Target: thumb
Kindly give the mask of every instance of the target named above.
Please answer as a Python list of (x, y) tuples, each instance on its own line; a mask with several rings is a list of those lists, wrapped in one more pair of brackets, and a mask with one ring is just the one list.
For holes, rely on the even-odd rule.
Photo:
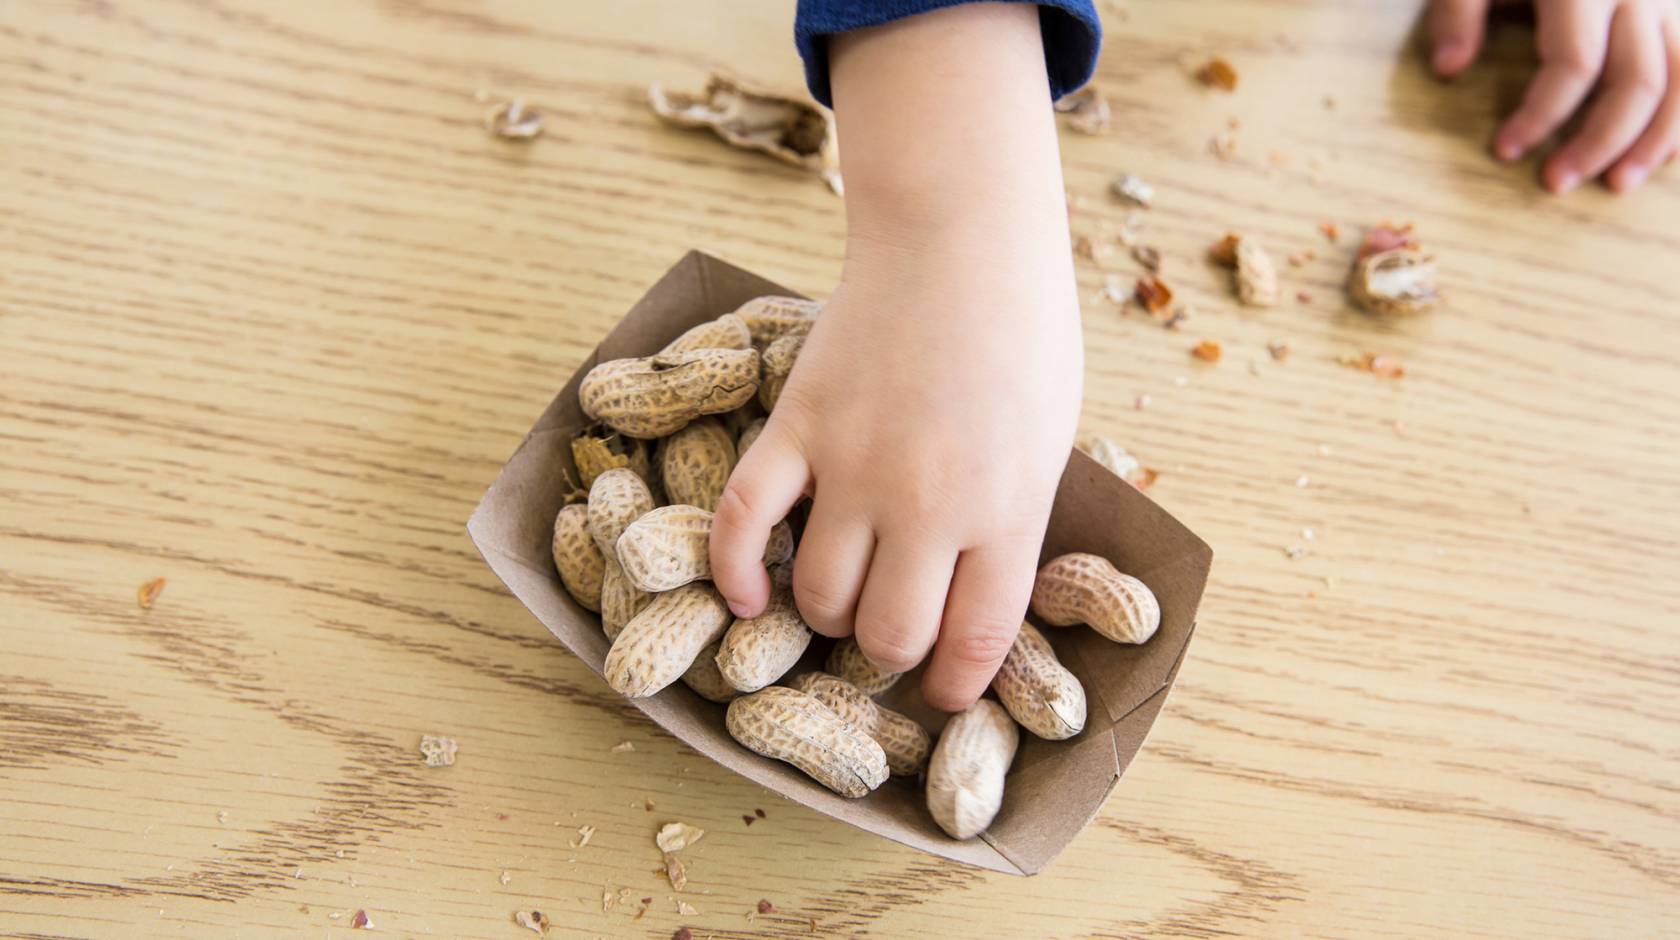
[(807, 488), (811, 476), (809, 465), (784, 421), (779, 423), (773, 415), (757, 438), (740, 458), (717, 505), (709, 545), (712, 580), (738, 618), (757, 616), (768, 602), (771, 587), (762, 556), (772, 527), (782, 521)]
[(1429, 22), (1432, 41), (1431, 63), (1436, 73), (1443, 77), (1452, 77), (1463, 71), (1474, 59), (1481, 47), (1484, 38), (1489, 0), (1433, 0), (1430, 7)]

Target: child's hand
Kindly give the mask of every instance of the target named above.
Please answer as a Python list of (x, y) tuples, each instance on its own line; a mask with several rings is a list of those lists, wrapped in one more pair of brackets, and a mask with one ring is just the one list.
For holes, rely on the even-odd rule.
[[(1521, 105), (1499, 131), (1493, 150), (1501, 160), (1516, 160), (1560, 127), (1598, 85), (1599, 95), (1587, 110), (1581, 128), (1548, 159), (1543, 172), (1547, 186), (1560, 194), (1608, 171), (1607, 180), (1616, 191), (1632, 190), (1680, 149), (1680, 7), (1675, 0), (1535, 0), (1540, 67)], [(1433, 67), (1443, 76), (1457, 75), (1474, 59), (1482, 44), (1489, 0), (1432, 0)]]
[(951, 8), (840, 37), (833, 43), (831, 71), (842, 134), (850, 234), (845, 273), (805, 345), (764, 431), (742, 458), (719, 505), (710, 546), (714, 579), (738, 615), (753, 615), (765, 604), (769, 586), (760, 558), (768, 531), (807, 492), (814, 501), (795, 564), (793, 593), (811, 627), (833, 637), (855, 633), (863, 652), (884, 669), (906, 671), (934, 651), (922, 687), (929, 704), (955, 711), (981, 695), (1007, 652), (1025, 614), (1050, 506), (1074, 436), (1081, 396), (1082, 350), (1061, 180), (1035, 7), (1010, 4)]

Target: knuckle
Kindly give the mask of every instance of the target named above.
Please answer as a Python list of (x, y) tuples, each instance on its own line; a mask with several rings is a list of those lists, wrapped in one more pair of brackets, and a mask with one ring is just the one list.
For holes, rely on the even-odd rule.
[(801, 579), (796, 568), (794, 580), (794, 593), (796, 604), (802, 616), (810, 623), (828, 625), (845, 620), (852, 606), (850, 593), (836, 585), (814, 582), (809, 577)]
[(923, 657), (926, 651), (901, 624), (872, 619), (868, 622), (860, 622), (856, 635), (859, 648), (870, 661), (880, 668), (893, 672), (902, 672), (913, 668)]
[(714, 527), (736, 529), (746, 527), (758, 514), (755, 508), (756, 499), (749, 484), (732, 478), (726, 486), (719, 499), (714, 518)]
[(1019, 630), (1019, 621), (989, 617), (969, 622), (961, 626), (961, 632), (952, 638), (949, 653), (956, 660), (965, 664), (980, 666), (988, 666), (1000, 663), (1007, 655)]
[(1589, 44), (1571, 41), (1561, 44), (1549, 52), (1542, 55), (1543, 63), (1563, 75), (1576, 80), (1584, 80), (1596, 77), (1602, 66), (1598, 51)]

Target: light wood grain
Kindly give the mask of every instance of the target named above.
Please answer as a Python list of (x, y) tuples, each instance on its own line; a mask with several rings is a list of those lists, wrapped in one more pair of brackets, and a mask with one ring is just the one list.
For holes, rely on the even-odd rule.
[[(392, 936), (518, 937), (515, 909), (542, 908), (560, 936), (798, 937), (817, 936), (1661, 936), (1680, 918), (1680, 513), (1679, 185), (1672, 169), (1636, 197), (1543, 195), (1526, 167), (1495, 166), (1483, 144), (1531, 68), (1520, 29), (1496, 34), (1492, 59), (1450, 88), (1429, 80), (1412, 51), (1416, 4), (1140, 0), (1113, 14), (1099, 78), (1117, 112), (1115, 134), (1063, 143), (1076, 233), (1125, 216), (1104, 187), (1122, 169), (1160, 187), (1142, 230), (1195, 312), (1177, 333), (1099, 301), (1086, 308), (1088, 421), (1163, 471), (1153, 494), (1213, 544), (1219, 557), (1190, 656), (1162, 720), (1101, 816), (1045, 874), (1027, 881), (930, 859), (779, 800), (722, 771), (637, 718), (506, 593), (466, 542), (463, 520), (554, 390), (649, 282), (693, 246), (820, 296), (838, 275), (845, 231), (840, 202), (799, 171), (657, 124), (642, 99), (648, 81), (694, 84), (714, 65), (796, 83), (790, 4), (560, 4), (426, 0), (336, 3), (164, 0), (153, 3), (18, 2), (0, 18), (0, 826), (0, 934), (26, 937), (341, 936), (359, 907)], [(1388, 217), (1415, 220), (1444, 265), (1450, 308), (1414, 322), (1378, 323), (1344, 308), (1338, 287), (1359, 226)], [(1227, 229), (1257, 234), (1280, 257), (1311, 247), (1319, 259), (1285, 273), (1287, 302), (1263, 314), (1239, 310), (1201, 251)], [(671, 819), (710, 830), (687, 854), (694, 916), (677, 915), (651, 835)], [(479, 90), (526, 97), (548, 117), (543, 138), (520, 146), (484, 134)], [(1235, 95), (1197, 87), (1187, 66), (1217, 50), (1242, 71)], [(1337, 365), (1337, 356), (1369, 349), (1401, 357), (1410, 374), (1394, 383)], [(427, 770), (417, 757), (422, 732), (460, 740), (457, 765)], [(1217, 160), (1207, 140), (1237, 117), (1237, 158)], [(161, 574), (169, 583), (153, 610), (137, 609), (136, 586)], [(1192, 362), (1187, 348), (1206, 337), (1225, 344), (1217, 367)], [(630, 907), (602, 913), (602, 888), (631, 890)], [(1350, 234), (1332, 247), (1316, 231), (1328, 217)], [(1291, 342), (1289, 362), (1271, 361), (1267, 340)], [(1086, 295), (1104, 278), (1082, 262)]]

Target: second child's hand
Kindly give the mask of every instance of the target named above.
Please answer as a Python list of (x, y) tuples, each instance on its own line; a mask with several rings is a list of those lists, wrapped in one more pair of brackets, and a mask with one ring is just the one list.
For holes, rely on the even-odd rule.
[[(1639, 187), (1655, 169), (1680, 152), (1680, 3), (1675, 0), (1534, 0), (1540, 67), (1518, 109), (1503, 124), (1494, 143), (1494, 154), (1501, 160), (1517, 160), (1560, 128), (1597, 87), (1599, 96), (1586, 106), (1581, 128), (1547, 159), (1542, 175), (1548, 188), (1563, 193), (1601, 175), (1619, 193)], [(1433, 68), (1449, 78), (1467, 69), (1482, 47), (1490, 0), (1433, 0), (1430, 12)]]

